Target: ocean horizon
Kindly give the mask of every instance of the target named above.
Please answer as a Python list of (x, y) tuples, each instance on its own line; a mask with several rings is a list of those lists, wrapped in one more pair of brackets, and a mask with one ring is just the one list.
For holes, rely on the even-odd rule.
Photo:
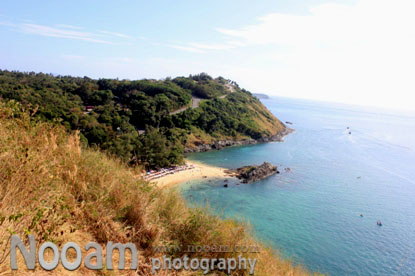
[[(206, 179), (190, 181), (180, 186), (180, 191), (191, 206), (209, 205), (212, 211), (220, 216), (248, 222), (252, 227), (255, 235), (295, 263), (304, 265), (307, 269), (331, 275), (415, 275), (415, 234), (413, 230), (415, 225), (415, 114), (397, 112), (366, 107), (284, 98), (271, 98), (261, 100), (275, 116), (295, 130), (281, 142), (275, 142), (228, 148), (224, 150), (189, 154), (188, 159), (220, 167), (231, 168), (257, 164), (267, 161), (277, 165), (281, 173), (251, 184), (240, 184), (236, 179), (229, 181), (229, 188), (223, 188), (223, 179)], [(382, 221), (382, 226), (377, 226), (377, 221)]]

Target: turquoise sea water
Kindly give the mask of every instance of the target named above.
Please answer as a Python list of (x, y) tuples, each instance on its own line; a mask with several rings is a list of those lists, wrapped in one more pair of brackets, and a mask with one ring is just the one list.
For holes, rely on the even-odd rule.
[[(190, 205), (209, 204), (214, 211), (223, 216), (250, 221), (257, 237), (269, 243), (287, 257), (311, 270), (336, 275), (415, 275), (415, 115), (395, 114), (350, 106), (280, 98), (262, 101), (280, 120), (293, 122), (292, 126), (296, 131), (285, 138), (285, 142), (228, 148), (224, 150), (189, 155), (190, 159), (213, 165), (231, 168), (261, 163), (267, 161), (279, 166), (280, 174), (253, 184), (237, 186), (234, 180), (227, 189), (223, 187), (223, 181), (215, 180), (192, 181), (181, 186), (181, 190)], [(383, 226), (376, 226), (376, 220), (382, 220)], [(291, 168), (289, 173), (283, 168)]]

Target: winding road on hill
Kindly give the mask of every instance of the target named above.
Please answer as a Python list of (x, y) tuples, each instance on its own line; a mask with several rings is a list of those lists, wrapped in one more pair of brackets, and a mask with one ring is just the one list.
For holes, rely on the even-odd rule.
[[(199, 107), (201, 100), (207, 100), (199, 97), (197, 97), (192, 95), (192, 102), (191, 106), (185, 106), (178, 109), (169, 113), (169, 115), (174, 115), (185, 111), (190, 108), (195, 108)], [(230, 93), (233, 93), (235, 90), (233, 86), (231, 84), (227, 83), (225, 86), (228, 88)], [(230, 94), (226, 94), (218, 97), (218, 98), (223, 99)]]

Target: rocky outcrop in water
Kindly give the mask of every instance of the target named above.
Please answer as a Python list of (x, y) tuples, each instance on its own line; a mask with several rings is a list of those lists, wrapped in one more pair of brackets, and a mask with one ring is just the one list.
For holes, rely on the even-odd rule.
[(226, 172), (233, 176), (234, 176), (241, 180), (242, 183), (249, 183), (264, 179), (274, 174), (279, 173), (277, 167), (268, 162), (264, 162), (264, 163), (258, 166), (246, 166), (233, 170), (227, 170)]

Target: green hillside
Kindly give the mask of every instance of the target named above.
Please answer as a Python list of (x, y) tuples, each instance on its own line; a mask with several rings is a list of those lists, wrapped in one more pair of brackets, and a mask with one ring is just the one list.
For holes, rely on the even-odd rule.
[(247, 138), (259, 139), (272, 136), (284, 130), (284, 125), (269, 112), (256, 97), (233, 82), (220, 77), (215, 79), (204, 73), (187, 77), (168, 78), (163, 80), (134, 80), (102, 79), (96, 80), (85, 77), (56, 76), (48, 74), (0, 71), (0, 98), (7, 100), (13, 99), (21, 103), (40, 120), (52, 121), (63, 125), (69, 130), (80, 130), (82, 142), (99, 148), (117, 156), (125, 161), (142, 164), (149, 168), (163, 167), (183, 162), (184, 147), (192, 147), (193, 143), (205, 143), (226, 139), (237, 140)]

